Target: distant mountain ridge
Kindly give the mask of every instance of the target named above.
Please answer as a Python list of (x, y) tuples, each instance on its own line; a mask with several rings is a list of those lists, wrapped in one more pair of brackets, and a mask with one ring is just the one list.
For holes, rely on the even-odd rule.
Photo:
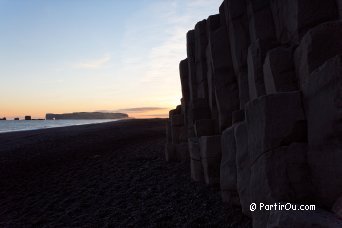
[(113, 113), (93, 112), (75, 112), (75, 113), (55, 114), (51, 113), (47, 113), (46, 116), (46, 120), (66, 120), (64, 119), (73, 120), (94, 119), (121, 119), (130, 117), (127, 115), (129, 114), (121, 113)]

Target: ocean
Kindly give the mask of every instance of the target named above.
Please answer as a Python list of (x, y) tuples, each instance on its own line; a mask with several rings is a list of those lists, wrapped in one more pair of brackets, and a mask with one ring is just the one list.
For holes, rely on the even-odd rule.
[(0, 133), (19, 131), (36, 130), (40, 129), (53, 128), (70, 126), (81, 125), (100, 123), (110, 122), (115, 121), (119, 121), (114, 119), (107, 120), (101, 119), (99, 120), (25, 120), (13, 121), (15, 120), (0, 121)]

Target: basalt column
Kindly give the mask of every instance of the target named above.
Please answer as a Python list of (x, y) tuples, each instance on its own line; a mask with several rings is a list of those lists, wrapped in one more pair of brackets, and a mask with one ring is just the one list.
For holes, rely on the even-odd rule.
[(184, 114), (180, 104), (176, 109), (169, 111), (169, 118), (167, 122), (166, 130), (167, 138), (167, 142), (165, 150), (165, 156), (167, 161), (183, 161), (187, 160), (189, 156), (187, 140), (187, 132), (186, 128), (184, 124)]
[(228, 30), (229, 41), (230, 43), (232, 61), (235, 74), (237, 77), (239, 87), (240, 107), (243, 110), (245, 105), (249, 100), (250, 95), (249, 94), (248, 77), (247, 62), (248, 48), (250, 44), (250, 39), (248, 21), (247, 9), (246, 0), (225, 0), (221, 9), (221, 13), (226, 14), (224, 16)]
[[(195, 120), (195, 134), (199, 140), (200, 156), (203, 169), (204, 180), (207, 185), (218, 185), (220, 172), (219, 169), (221, 157), (220, 135), (217, 135), (218, 129), (217, 125), (218, 121), (215, 118), (215, 109), (210, 109), (210, 117)], [(208, 47), (208, 31), (212, 30), (219, 26), (219, 20), (218, 16), (213, 16), (208, 18), (208, 20), (204, 20), (196, 24), (195, 29), (195, 44), (196, 48), (195, 52), (196, 66), (196, 73), (198, 80), (199, 93), (201, 98), (208, 104), (208, 109), (210, 106), (210, 97), (209, 92), (216, 91), (213, 87), (214, 76), (213, 72), (208, 69), (208, 62), (212, 62), (208, 58), (208, 53), (212, 51)], [(208, 72), (210, 73), (208, 79)], [(209, 89), (209, 82), (211, 87)]]
[[(222, 152), (220, 167), (220, 185), (222, 198), (223, 202), (232, 206), (240, 204), (237, 194), (236, 174), (235, 157), (235, 147), (234, 130), (232, 134), (226, 134), (231, 128), (233, 120), (233, 113), (239, 110), (240, 106), (239, 95), (239, 89), (236, 75), (235, 74), (232, 61), (230, 45), (229, 40), (228, 29), (224, 19), (220, 26), (214, 30), (209, 30), (209, 45), (211, 52), (211, 59), (213, 71), (213, 76), (215, 96), (218, 109), (219, 124), (219, 128), (221, 136), (221, 154)], [(225, 19), (221, 14), (218, 18)]]
[[(224, 0), (219, 9), (219, 13), (197, 23), (194, 29), (187, 32), (187, 59), (181, 61), (179, 66), (182, 90), (181, 106), (170, 112), (167, 129), (166, 159), (170, 161), (184, 161), (190, 157), (191, 175), (192, 180), (203, 182), (212, 186), (219, 186), (223, 202), (229, 206), (241, 209), (244, 214), (252, 219), (253, 227), (342, 227), (342, 129), (341, 125), (342, 89), (342, 42), (341, 0)], [(302, 205), (316, 205), (316, 211), (260, 210), (260, 204), (269, 205), (280, 204), (290, 203), (295, 207)], [(257, 210), (250, 211), (250, 203), (257, 203)]]

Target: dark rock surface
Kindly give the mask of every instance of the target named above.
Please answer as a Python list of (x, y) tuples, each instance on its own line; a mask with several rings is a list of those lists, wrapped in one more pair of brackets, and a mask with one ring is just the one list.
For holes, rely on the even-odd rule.
[(251, 163), (254, 163), (262, 154), (272, 150), (280, 146), (286, 146), (293, 142), (307, 142), (306, 133), (306, 128), (304, 110), (302, 104), (300, 92), (290, 92), (288, 93), (281, 93), (264, 96), (249, 103), (246, 107), (246, 118), (248, 130), (248, 147)]
[[(340, 227), (337, 217), (341, 216), (340, 204), (342, 193), (342, 129), (341, 125), (342, 89), (341, 75), (342, 33), (341, 10), (342, 0), (224, 0), (219, 7), (219, 14), (213, 15), (196, 24), (194, 32), (190, 31), (187, 36), (187, 58), (191, 59), (189, 87), (191, 104), (187, 115), (189, 120), (188, 127), (191, 131), (190, 154), (194, 154), (194, 142), (199, 140), (200, 159), (192, 159), (192, 178), (196, 172), (200, 174), (199, 160), (201, 161), (204, 178), (207, 184), (212, 185), (216, 178), (220, 176), (220, 189), (223, 203), (231, 208), (241, 208), (242, 212), (253, 220), (253, 227)], [(251, 202), (257, 203), (272, 204), (282, 202), (317, 205), (317, 213), (302, 213), (278, 212), (263, 210), (251, 212), (250, 207)], [(215, 141), (221, 139), (221, 148)], [(222, 152), (222, 157), (214, 157)]]
[(319, 67), (326, 61), (331, 58), (337, 55), (342, 53), (342, 21), (333, 21), (324, 23), (317, 26), (308, 31), (303, 38), (298, 48), (296, 49), (294, 57), (297, 77), (299, 78), (300, 88), (304, 89), (309, 80), (311, 81), (310, 77), (311, 73)]
[(190, 156), (190, 158), (191, 176), (192, 180), (198, 182), (203, 182), (204, 184), (204, 178), (203, 169), (201, 161), (200, 150), (199, 140), (197, 137), (193, 137), (188, 139), (188, 143)]
[(215, 92), (215, 97), (218, 111), (219, 125), (220, 132), (231, 125), (232, 117), (231, 115), (232, 111), (239, 109), (240, 102), (239, 101), (239, 91), (236, 76), (233, 68), (231, 56), (231, 52), (227, 39), (228, 35), (225, 27), (222, 26), (215, 31), (215, 32), (211, 34), (210, 39), (211, 55), (213, 67), (213, 73)]
[(275, 24), (276, 32), (279, 42), (284, 43), (292, 42), (294, 43), (298, 43), (308, 30), (313, 27), (321, 23), (337, 19), (337, 6), (335, 0), (328, 0), (323, 2), (319, 0), (272, 0), (271, 3), (271, 7)]
[(195, 129), (195, 133), (196, 137), (207, 136), (216, 134), (215, 133), (215, 121), (211, 119), (202, 119), (195, 121), (195, 125), (194, 123)]
[(275, 44), (269, 40), (258, 40), (250, 44), (248, 51), (247, 63), (248, 65), (248, 75), (249, 95), (251, 100), (253, 100), (261, 96), (266, 94), (264, 81), (263, 70), (263, 66), (267, 51), (273, 48)]
[(278, 47), (271, 50), (267, 53), (263, 67), (263, 71), (264, 79), (266, 94), (269, 94), (281, 92), (288, 92), (298, 90), (297, 78), (296, 78), (294, 65), (293, 60), (293, 53), (292, 48)]
[(216, 135), (214, 136), (202, 136), (199, 141), (200, 143), (200, 153), (204, 176), (205, 183), (210, 186), (215, 186), (219, 185), (220, 181), (220, 172), (221, 150), (221, 137), (220, 135)]
[[(258, 204), (262, 203), (267, 204), (272, 204), (280, 202), (307, 202), (310, 197), (310, 193), (312, 188), (308, 179), (309, 173), (309, 168), (306, 162), (306, 144), (292, 144), (288, 146), (279, 147), (261, 155), (251, 166), (250, 189), (251, 202)], [(263, 227), (269, 219), (269, 215), (270, 211), (262, 210), (258, 210), (252, 212), (253, 222), (253, 227)]]
[(240, 199), (240, 202), (243, 213), (251, 218), (250, 204), (253, 202), (251, 201), (250, 188), (251, 164), (250, 157), (248, 151), (248, 133), (247, 124), (245, 121), (238, 124), (237, 125), (234, 133), (236, 141), (236, 156), (237, 178), (237, 188)]
[[(339, 55), (330, 59), (320, 66), (320, 68), (313, 72), (310, 77), (311, 79), (303, 90), (303, 101), (308, 123), (308, 140), (311, 146), (335, 143), (333, 144), (339, 143), (342, 136), (341, 120), (342, 94), (342, 55)], [(326, 111), (322, 112), (316, 112), (321, 109)]]
[[(266, 226), (271, 228), (284, 227), (299, 227), (308, 228), (312, 227), (323, 228), (329, 227), (330, 228), (338, 228), (342, 226), (342, 221), (334, 216), (334, 215), (321, 209), (317, 209), (312, 211), (285, 211), (287, 210), (281, 211), (272, 211), (268, 222)], [(300, 207), (300, 205), (296, 205), (294, 206)]]
[(341, 197), (337, 199), (332, 208), (332, 211), (336, 214), (338, 218), (342, 219), (342, 197)]
[(251, 42), (255, 42), (258, 40), (275, 40), (276, 36), (274, 23), (270, 4), (271, 0), (257, 0), (259, 1), (251, 0), (247, 0), (247, 7), (249, 23), (249, 30)]
[(222, 133), (221, 140), (221, 144), (222, 152), (220, 170), (220, 184), (222, 199), (223, 202), (229, 204), (233, 206), (240, 206), (240, 201), (239, 196), (237, 192), (237, 178), (236, 155), (236, 151), (235, 128), (234, 124), (232, 127), (228, 128)]
[[(318, 69), (312, 73), (308, 82), (303, 92), (304, 99), (303, 100), (308, 123), (308, 145), (309, 143), (308, 160), (312, 173), (312, 178), (316, 191), (316, 196), (320, 201), (320, 205), (330, 209), (336, 200), (342, 195), (342, 182), (339, 180), (342, 175), (342, 166), (340, 165), (342, 161), (342, 129), (341, 125), (342, 89), (342, 56), (339, 55), (327, 61)], [(324, 112), (316, 111), (318, 110), (324, 110)]]

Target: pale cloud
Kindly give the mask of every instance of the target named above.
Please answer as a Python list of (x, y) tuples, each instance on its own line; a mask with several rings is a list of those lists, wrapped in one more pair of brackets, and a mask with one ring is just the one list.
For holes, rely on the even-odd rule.
[(98, 110), (95, 112), (108, 112), (113, 113), (117, 112), (132, 113), (140, 113), (153, 111), (164, 110), (168, 110), (168, 108), (162, 107), (137, 107), (135, 108), (127, 108), (116, 110)]
[[(212, 4), (213, 2), (214, 1), (202, 0), (189, 0), (188, 2), (189, 6), (193, 7), (197, 7), (208, 6), (208, 4)], [(223, 1), (221, 0), (220, 0), (221, 2)]]
[(111, 59), (111, 55), (109, 54), (105, 54), (103, 57), (96, 59), (89, 60), (83, 61), (74, 65), (74, 68), (81, 69), (98, 69), (104, 67)]
[[(124, 51), (121, 56), (120, 60), (121, 64), (119, 76), (129, 75), (130, 79), (127, 84), (135, 88), (135, 94), (140, 92), (145, 95), (140, 98), (141, 102), (150, 102), (159, 106), (171, 107), (179, 103), (181, 96), (181, 89), (179, 73), (179, 62), (186, 57), (186, 33), (195, 27), (195, 24), (213, 14), (217, 14), (222, 0), (172, 0), (168, 1), (160, 1), (156, 4), (152, 4), (143, 8), (140, 12), (136, 12), (125, 24), (125, 29), (123, 43), (121, 44)], [(144, 23), (141, 22), (143, 18)]]
[(165, 110), (169, 108), (161, 107), (138, 107), (136, 108), (129, 108), (117, 110), (119, 112), (137, 113), (149, 112), (150, 111)]
[(160, 11), (161, 17), (167, 22), (166, 36), (167, 38), (151, 49), (147, 57), (147, 61), (148, 67), (141, 80), (143, 82), (150, 82), (157, 81), (164, 82), (170, 87), (170, 83), (174, 85), (179, 84), (179, 71), (178, 66), (180, 61), (186, 57), (186, 33), (193, 28), (198, 21), (205, 19), (211, 14), (218, 13), (218, 9), (222, 1), (223, 0), (195, 0), (185, 1), (175, 0), (167, 7), (164, 5), (160, 6), (159, 13)]

